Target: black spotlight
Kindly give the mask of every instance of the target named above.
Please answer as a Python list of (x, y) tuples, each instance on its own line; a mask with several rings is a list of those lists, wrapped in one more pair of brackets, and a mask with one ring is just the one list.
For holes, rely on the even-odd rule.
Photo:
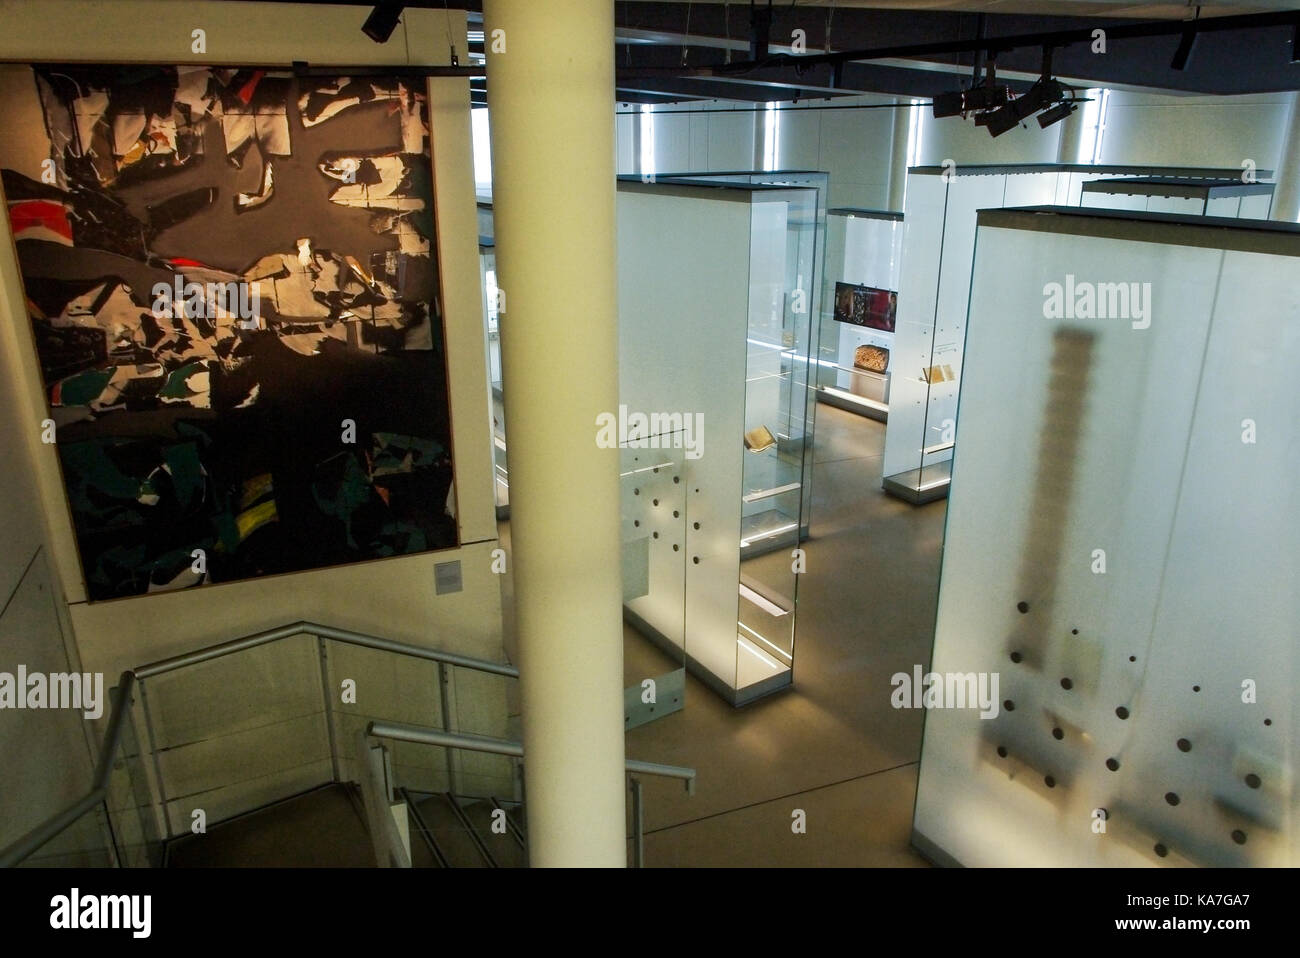
[(1171, 70), (1181, 71), (1185, 70), (1196, 42), (1197, 34), (1194, 29), (1185, 29), (1182, 35), (1171, 64)]
[(404, 9), (404, 3), (390, 0), (381, 0), (374, 8), (363, 24), (362, 31), (373, 40), (378, 43), (384, 43), (388, 41), (397, 25)]
[(935, 96), (932, 100), (933, 112), (936, 118), (945, 117), (985, 110), (1001, 106), (1007, 102), (1009, 97), (1008, 88), (1004, 85), (988, 85), (984, 84), (964, 91), (956, 91)]
[(1040, 127), (1044, 129), (1068, 117), (1077, 111), (1077, 107), (1073, 101), (1067, 100), (1058, 104), (1050, 109), (1039, 114), (1037, 118)]

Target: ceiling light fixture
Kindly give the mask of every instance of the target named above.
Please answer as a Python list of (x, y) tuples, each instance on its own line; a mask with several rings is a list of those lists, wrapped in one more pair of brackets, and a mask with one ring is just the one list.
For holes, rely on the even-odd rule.
[(366, 19), (362, 27), (363, 33), (378, 43), (387, 43), (399, 21), (404, 9), (405, 3), (393, 0), (380, 0)]
[(1058, 122), (1067, 118), (1079, 109), (1073, 100), (1064, 100), (1055, 106), (1039, 114), (1037, 118), (1040, 127), (1045, 129)]

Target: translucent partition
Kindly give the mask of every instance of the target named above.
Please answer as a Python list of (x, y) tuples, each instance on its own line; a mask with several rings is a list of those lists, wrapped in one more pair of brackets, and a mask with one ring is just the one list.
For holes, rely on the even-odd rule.
[[(949, 486), (957, 420), (957, 396), (964, 366), (965, 321), (970, 289), (976, 210), (1045, 204), (1080, 205), (1085, 184), (1098, 179), (1150, 177), (1202, 180), (1239, 177), (1242, 171), (1222, 169), (1038, 164), (999, 166), (958, 165), (951, 167), (920, 167), (909, 170), (905, 216), (906, 222), (894, 347), (891, 356), (889, 419), (883, 461), (883, 488), (893, 495), (917, 505), (945, 496)], [(1271, 177), (1271, 170), (1258, 170), (1258, 178)], [(1014, 270), (1014, 264), (1002, 264), (1000, 271)]]
[[(928, 703), (914, 825), (914, 844), (937, 860), (975, 866), (1300, 865), (1300, 811), (1295, 786), (1300, 711), (1294, 704), (1300, 541), (1300, 445), (1295, 440), (1293, 370), (1300, 361), (1299, 228), (1272, 223), (1059, 209), (981, 212), (966, 342), (966, 364), (931, 668), (940, 694)], [(895, 705), (920, 705), (920, 687)]]
[(644, 433), (637, 429), (620, 447), (621, 547), (623, 601), (628, 614), (666, 642), (660, 642), (658, 650), (642, 649), (625, 651), (625, 728), (634, 728), (683, 709), (685, 695), (687, 535), (688, 512), (684, 466), (688, 438), (683, 429), (660, 431), (650, 435), (648, 421)]
[[(626, 181), (619, 187), (620, 401), (627, 414), (679, 414), (695, 424), (698, 442), (681, 463), (686, 491), (685, 646), (687, 666), (735, 705), (790, 685), (792, 676), (796, 585), (794, 549), (806, 531), (810, 494), (814, 391), (809, 380), (820, 284), (819, 190), (738, 183), (663, 182)], [(628, 603), (628, 618), (639, 630), (671, 644), (672, 636)]]
[(903, 236), (903, 213), (856, 209), (834, 209), (827, 216), (826, 260), (817, 341), (817, 399), (883, 422), (888, 412), (892, 352), (894, 343)]

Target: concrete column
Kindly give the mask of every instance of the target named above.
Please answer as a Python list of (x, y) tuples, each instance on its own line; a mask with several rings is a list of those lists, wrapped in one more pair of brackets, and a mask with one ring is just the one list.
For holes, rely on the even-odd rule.
[(890, 163), (888, 209), (894, 211), (902, 211), (904, 207), (905, 178), (907, 174), (908, 152), (908, 138), (912, 111), (925, 108), (910, 106), (910, 98), (899, 98), (896, 102), (902, 105), (893, 111), (893, 124), (891, 158)]
[(501, 339), (509, 457), (516, 624), (519, 636), (526, 796), (531, 863), (535, 866), (626, 866), (618, 450), (596, 446), (596, 418), (600, 412), (618, 413), (615, 209), (614, 72), (614, 5), (606, 0), (488, 0), (484, 3), (498, 283), (505, 295)]
[(1300, 92), (1293, 92), (1290, 116), (1274, 181), (1276, 185), (1273, 205), (1271, 214), (1273, 219), (1293, 223), (1300, 221)]

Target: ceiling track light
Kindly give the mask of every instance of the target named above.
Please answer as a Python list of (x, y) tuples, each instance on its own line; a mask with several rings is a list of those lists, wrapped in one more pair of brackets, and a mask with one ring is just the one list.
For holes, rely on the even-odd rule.
[(1291, 44), (1290, 63), (1300, 63), (1300, 20), (1297, 20), (1293, 28), (1293, 35)]
[(366, 19), (362, 27), (363, 33), (376, 42), (382, 44), (388, 41), (395, 29), (404, 10), (405, 3), (394, 0), (380, 0)]
[(1058, 122), (1067, 118), (1077, 111), (1078, 107), (1073, 100), (1064, 100), (1053, 107), (1039, 114), (1037, 118), (1040, 127), (1045, 129)]

